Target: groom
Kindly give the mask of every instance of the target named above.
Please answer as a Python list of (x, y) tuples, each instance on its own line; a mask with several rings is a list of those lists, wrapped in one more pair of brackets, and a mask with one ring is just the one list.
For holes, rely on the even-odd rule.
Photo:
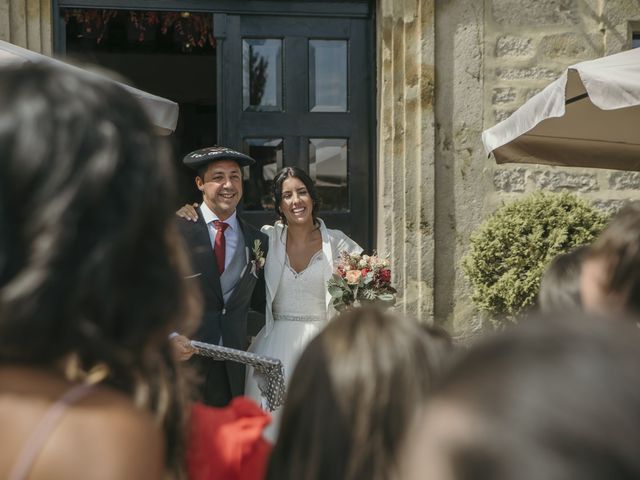
[[(196, 222), (179, 217), (179, 226), (191, 256), (192, 274), (189, 281), (194, 282), (194, 288), (200, 288), (204, 307), (201, 325), (192, 339), (241, 350), (247, 349), (247, 318), (250, 307), (264, 316), (265, 308), (265, 284), (260, 258), (256, 258), (255, 247), (257, 240), (262, 253), (259, 257), (265, 257), (268, 246), (268, 237), (238, 217), (236, 208), (242, 197), (243, 189), (242, 167), (253, 165), (255, 161), (246, 155), (224, 147), (213, 146), (192, 152), (183, 159), (184, 164), (196, 171), (195, 184), (203, 195)], [(204, 403), (214, 406), (225, 406), (235, 396), (244, 393), (245, 366), (235, 362), (219, 361), (203, 358), (193, 358), (202, 379), (201, 392)], [(172, 340), (183, 360), (190, 358), (189, 339), (177, 334)]]

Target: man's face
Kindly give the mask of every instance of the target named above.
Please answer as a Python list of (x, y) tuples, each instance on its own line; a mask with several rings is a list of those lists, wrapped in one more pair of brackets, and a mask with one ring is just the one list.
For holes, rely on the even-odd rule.
[(242, 176), (240, 167), (235, 161), (229, 160), (220, 160), (211, 163), (205, 173), (203, 179), (198, 176), (196, 178), (196, 184), (198, 188), (203, 194), (203, 200), (210, 209), (217, 215), (220, 220), (225, 220), (233, 214), (242, 196)]

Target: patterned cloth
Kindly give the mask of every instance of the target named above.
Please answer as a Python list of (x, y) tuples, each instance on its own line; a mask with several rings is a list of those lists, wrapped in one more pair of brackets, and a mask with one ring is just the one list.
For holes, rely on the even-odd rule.
[(263, 397), (267, 400), (267, 406), (270, 411), (273, 411), (284, 403), (284, 399), (286, 391), (283, 366), (280, 360), (243, 351), (196, 341), (191, 341), (191, 344), (194, 348), (196, 354), (211, 358), (216, 360), (235, 361), (253, 367), (257, 373), (259, 379), (258, 384)]

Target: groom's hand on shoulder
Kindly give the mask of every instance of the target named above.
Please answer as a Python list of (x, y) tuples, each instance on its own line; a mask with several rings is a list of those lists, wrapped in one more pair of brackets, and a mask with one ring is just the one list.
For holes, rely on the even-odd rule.
[(176, 210), (176, 215), (187, 220), (195, 222), (198, 220), (198, 215), (196, 209), (199, 205), (197, 202), (192, 204), (186, 204), (177, 211)]
[(180, 335), (173, 335), (171, 338), (175, 358), (181, 361), (186, 361), (190, 359), (195, 351), (191, 345), (190, 341), (187, 337)]

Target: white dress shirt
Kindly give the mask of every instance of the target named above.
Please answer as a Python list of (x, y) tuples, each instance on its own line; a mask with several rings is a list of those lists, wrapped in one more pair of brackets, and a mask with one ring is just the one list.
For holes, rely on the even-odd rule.
[[(230, 217), (223, 221), (230, 226), (224, 231), (225, 239), (225, 269), (227, 268), (235, 253), (238, 243), (238, 236), (242, 234), (239, 225), (236, 212), (234, 212)], [(213, 222), (220, 219), (203, 201), (200, 208), (204, 220), (207, 226), (213, 251), (215, 248), (215, 239), (217, 232), (217, 230)]]

